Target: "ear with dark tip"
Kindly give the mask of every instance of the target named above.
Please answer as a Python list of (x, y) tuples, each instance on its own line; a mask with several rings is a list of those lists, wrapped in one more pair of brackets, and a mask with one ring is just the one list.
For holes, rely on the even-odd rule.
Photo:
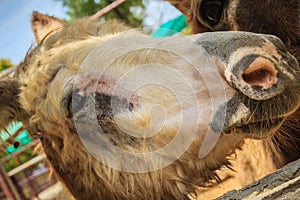
[(55, 17), (39, 13), (40, 12), (35, 11), (32, 13), (31, 24), (34, 33), (35, 39), (37, 44), (40, 44), (43, 39), (52, 32), (65, 26), (65, 23), (61, 20)]
[(189, 10), (190, 10), (191, 1), (189, 0), (166, 0), (169, 2), (179, 10), (185, 15), (187, 15)]

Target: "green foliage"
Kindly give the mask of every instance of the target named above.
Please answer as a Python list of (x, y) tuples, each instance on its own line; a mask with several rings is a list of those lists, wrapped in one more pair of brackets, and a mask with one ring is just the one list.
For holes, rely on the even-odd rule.
[[(133, 27), (141, 27), (142, 24), (145, 7), (142, 0), (129, 0), (124, 3), (107, 14), (103, 17), (105, 20), (116, 19), (120, 20)], [(67, 14), (70, 18), (70, 22), (77, 18), (86, 16), (90, 16), (94, 14), (108, 5), (114, 1), (112, 0), (75, 0), (77, 1), (71, 0), (55, 0), (62, 2), (64, 6), (68, 8)]]
[(13, 66), (13, 65), (9, 59), (0, 59), (0, 71), (4, 70), (12, 66)]
[(24, 163), (28, 161), (38, 155), (35, 153), (33, 153), (33, 148), (29, 148), (20, 154), (16, 157), (13, 157), (4, 163), (3, 164), (4, 167), (6, 171), (9, 171)]

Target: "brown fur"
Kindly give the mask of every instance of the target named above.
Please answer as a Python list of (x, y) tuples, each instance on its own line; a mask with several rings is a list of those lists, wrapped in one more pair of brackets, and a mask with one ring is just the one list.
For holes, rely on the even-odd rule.
[(0, 95), (1, 101), (0, 108), (1, 112), (0, 123), (0, 127), (6, 127), (13, 121), (20, 121), (25, 122), (27, 118), (28, 120), (28, 116), (26, 113), (21, 107), (19, 101), (20, 86), (18, 80), (14, 79), (6, 78), (8, 79), (2, 79), (0, 82)]
[[(15, 97), (17, 108), (26, 111), (27, 116), (21, 119), (30, 123), (27, 127), (42, 131), (40, 137), (45, 152), (57, 175), (65, 184), (74, 196), (79, 199), (188, 199), (189, 195), (195, 194), (195, 186), (215, 186), (224, 169), (230, 166), (231, 155), (238, 151), (245, 141), (245, 134), (222, 134), (215, 147), (206, 157), (199, 159), (198, 152), (204, 136), (199, 134), (184, 154), (171, 164), (162, 169), (138, 174), (119, 171), (106, 166), (89, 153), (78, 136), (73, 120), (84, 111), (79, 109), (75, 112), (69, 109), (73, 102), (70, 99), (80, 66), (88, 73), (78, 88), (85, 94), (90, 93), (85, 90), (85, 86), (93, 82), (93, 65), (83, 65), (83, 61), (92, 50), (98, 48), (99, 44), (104, 44), (102, 53), (97, 54), (97, 58), (103, 58), (96, 65), (101, 66), (111, 62), (112, 70), (107, 72), (118, 78), (124, 69), (131, 69), (133, 64), (139, 65), (157, 62), (164, 65), (177, 67), (190, 77), (193, 83), (201, 82), (201, 78), (195, 75), (193, 71), (187, 66), (183, 68), (178, 55), (165, 52), (159, 49), (145, 50), (130, 53), (114, 59), (128, 48), (154, 42), (154, 40), (147, 37), (136, 31), (116, 22), (103, 23), (86, 19), (82, 19), (61, 29), (61, 24), (44, 34), (43, 39), (38, 39), (39, 45), (27, 55), (24, 62), (20, 65), (18, 76), (15, 80), (17, 85), (21, 85), (21, 93), (7, 94)], [(147, 152), (155, 150), (166, 144), (172, 138), (178, 127), (176, 119), (165, 126), (158, 135), (148, 140), (143, 139), (131, 140), (123, 136), (123, 132), (115, 126), (114, 121), (105, 117), (101, 122), (105, 124), (104, 128), (107, 134), (114, 142), (128, 150), (138, 151), (143, 150)], [(164, 105), (171, 118), (178, 110), (178, 105), (174, 105), (171, 101), (172, 97), (164, 97), (160, 87), (143, 91), (142, 95), (148, 100)], [(147, 124), (149, 120), (148, 112), (144, 111), (137, 116), (132, 115), (131, 121), (141, 126)], [(131, 131), (136, 131), (130, 125), (127, 117), (118, 116), (121, 123)], [(206, 100), (207, 93), (198, 91), (196, 86), (197, 96), (201, 99)], [(236, 92), (229, 84), (225, 91)], [(267, 101), (272, 108), (277, 99)], [(200, 133), (205, 132), (205, 125), (200, 124)], [(264, 173), (252, 171), (252, 175), (256, 177)], [(267, 154), (259, 155), (262, 159), (272, 157)], [(91, 127), (84, 120), (84, 126), (87, 130)], [(184, 41), (178, 40), (176, 44), (186, 45)], [(125, 160), (120, 156), (120, 163), (126, 165)], [(290, 114), (295, 108), (286, 111), (285, 116)], [(275, 169), (274, 164), (270, 164), (268, 170)], [(161, 71), (157, 70), (156, 77), (160, 75)], [(251, 165), (243, 164), (245, 166), (254, 167), (255, 163)], [(293, 106), (297, 107), (299, 103), (295, 101)], [(103, 88), (99, 87), (97, 91), (102, 92)], [(104, 43), (112, 37), (109, 44)], [(188, 96), (183, 89), (183, 96)], [(173, 157), (171, 152), (167, 156)], [(40, 21), (34, 18), (34, 22)], [(11, 92), (15, 90), (7, 88)], [(259, 148), (264, 149), (264, 145)]]

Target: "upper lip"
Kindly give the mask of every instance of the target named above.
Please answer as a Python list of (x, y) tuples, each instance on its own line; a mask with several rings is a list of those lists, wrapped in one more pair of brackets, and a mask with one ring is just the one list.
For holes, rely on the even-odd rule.
[[(241, 95), (239, 94), (236, 95), (231, 99), (222, 107), (218, 110), (219, 114), (226, 111), (224, 119), (224, 124), (223, 129), (218, 131), (223, 131), (224, 133), (239, 132), (258, 134), (262, 133), (268, 135), (267, 133), (277, 129), (282, 122), (290, 115), (299, 108), (299, 102), (297, 105), (297, 98), (299, 101), (299, 97), (296, 93), (292, 94), (293, 90), (288, 91), (290, 92), (285, 93), (273, 98), (269, 99), (265, 101), (257, 101)], [(212, 123), (216, 124), (219, 123), (219, 127), (221, 127), (219, 122), (217, 118)], [(285, 99), (289, 96), (289, 100)]]
[[(252, 130), (250, 129), (258, 128), (260, 129), (260, 133), (270, 132), (271, 130), (276, 128), (284, 121), (285, 117), (276, 117), (278, 118), (267, 119), (251, 121), (249, 123), (241, 124), (237, 124), (228, 128), (224, 130), (224, 133), (231, 133), (234, 128), (235, 133), (237, 131), (245, 133), (255, 133), (250, 131)], [(254, 131), (253, 129), (252, 131)]]

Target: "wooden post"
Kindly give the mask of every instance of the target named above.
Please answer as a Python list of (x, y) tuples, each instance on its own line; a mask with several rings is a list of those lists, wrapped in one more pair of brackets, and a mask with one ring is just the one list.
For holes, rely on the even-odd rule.
[(21, 200), (21, 199), (16, 189), (8, 176), (5, 171), (4, 166), (3, 168), (1, 161), (0, 164), (0, 184), (3, 190), (3, 191), (9, 200)]
[(299, 199), (300, 195), (300, 159), (288, 164), (282, 168), (268, 175), (263, 178), (248, 185), (239, 190), (233, 190), (228, 192), (220, 197), (216, 198), (216, 200), (222, 200), (235, 199), (239, 200), (244, 199), (258, 199), (289, 199), (294, 200)]

